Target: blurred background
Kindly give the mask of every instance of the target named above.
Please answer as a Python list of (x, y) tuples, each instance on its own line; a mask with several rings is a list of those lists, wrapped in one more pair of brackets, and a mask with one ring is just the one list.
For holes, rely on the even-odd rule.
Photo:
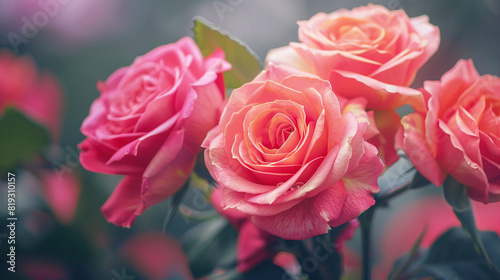
[[(17, 174), (17, 255), (18, 273), (6, 274), (5, 258), (7, 229), (2, 225), (0, 238), (2, 250), (1, 279), (159, 279), (169, 274), (172, 279), (187, 279), (185, 261), (177, 241), (192, 222), (177, 216), (168, 232), (172, 239), (159, 235), (166, 209), (165, 203), (154, 206), (137, 219), (132, 229), (122, 229), (106, 222), (99, 209), (119, 181), (119, 176), (97, 174), (85, 171), (78, 162), (78, 145), (84, 138), (79, 129), (93, 101), (99, 94), (96, 83), (105, 79), (118, 68), (131, 64), (135, 58), (158, 46), (174, 42), (185, 36), (192, 36), (192, 18), (201, 16), (247, 43), (263, 60), (270, 49), (286, 45), (292, 41), (298, 41), (296, 20), (307, 20), (317, 12), (330, 12), (342, 8), (350, 9), (371, 3), (367, 1), (343, 0), (328, 1), (322, 0), (190, 0), (182, 1), (122, 0), (0, 0), (0, 49), (8, 49), (19, 56), (31, 56), (40, 71), (51, 72), (59, 82), (64, 95), (58, 143), (51, 151), (57, 160), (54, 164), (66, 175), (70, 175), (71, 187), (65, 187), (65, 195), (75, 203), (65, 203), (56, 198), (64, 196), (57, 189), (39, 188), (40, 180), (28, 171)], [(370, 2), (394, 9), (404, 9), (410, 17), (426, 14), (441, 30), (441, 44), (439, 50), (417, 74), (413, 87), (421, 87), (423, 80), (437, 80), (461, 58), (472, 59), (480, 74), (500, 75), (500, 0), (384, 0)], [(401, 207), (416, 197), (433, 195), (438, 189), (425, 189), (406, 194), (391, 203), (391, 209)], [(185, 199), (199, 211), (209, 207), (202, 193), (194, 190)], [(377, 212), (376, 238), (383, 235), (384, 227), (394, 210)], [(6, 199), (6, 183), (2, 182), (1, 199)], [(350, 246), (355, 250), (360, 237), (356, 235)], [(6, 215), (5, 203), (1, 201), (0, 215)], [(393, 177), (386, 180), (397, 180)]]

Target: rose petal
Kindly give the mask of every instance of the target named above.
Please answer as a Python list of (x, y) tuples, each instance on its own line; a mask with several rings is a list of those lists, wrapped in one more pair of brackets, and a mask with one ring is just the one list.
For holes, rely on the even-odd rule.
[[(330, 72), (330, 80), (338, 82), (332, 83), (333, 91), (347, 98), (353, 98), (361, 96), (365, 97), (368, 101), (367, 108), (377, 110), (394, 109), (406, 104), (409, 104), (413, 106), (415, 110), (419, 110), (424, 107), (422, 94), (418, 91), (410, 88), (386, 84), (371, 78), (354, 73), (338, 70)], [(362, 91), (363, 95), (358, 94)]]
[(402, 124), (404, 128), (404, 138), (402, 147), (411, 162), (421, 174), (436, 186), (441, 186), (445, 179), (447, 174), (440, 166), (431, 152), (426, 140), (425, 135), (424, 116), (419, 113), (412, 113), (402, 118)]
[(142, 177), (132, 176), (125, 176), (120, 182), (111, 195), (101, 208), (101, 211), (108, 222), (110, 222), (118, 226), (126, 227), (130, 227), (134, 221), (137, 215), (136, 212), (139, 206), (141, 200), (140, 193), (140, 186), (142, 181)]
[(347, 194), (342, 181), (338, 181), (336, 184), (326, 189), (318, 195), (304, 200), (288, 210), (273, 216), (253, 216), (252, 219), (256, 225), (268, 232), (286, 239), (297, 240), (305, 239), (328, 232), (329, 228), (328, 222), (337, 218), (341, 211), (344, 204)]

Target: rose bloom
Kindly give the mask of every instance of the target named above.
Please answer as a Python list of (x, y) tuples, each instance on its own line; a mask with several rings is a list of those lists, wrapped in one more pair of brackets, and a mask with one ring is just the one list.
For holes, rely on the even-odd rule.
[(62, 92), (58, 82), (52, 74), (48, 72), (39, 72), (31, 58), (27, 56), (21, 57), (17, 57), (9, 51), (5, 50), (0, 50), (0, 114), (2, 114), (7, 107), (14, 107), (32, 119), (47, 127), (52, 135), (53, 140), (57, 140), (59, 135), (60, 115), (62, 99)]
[(441, 186), (447, 175), (451, 175), (454, 179), (468, 187), (468, 195), (473, 199), (484, 203), (500, 201), (500, 77), (486, 75), (480, 77), (473, 65), (471, 60), (460, 60), (453, 68), (442, 76), (441, 81), (425, 81), (422, 91), (428, 100), (428, 108), (422, 112), (416, 112), (406, 116), (402, 120), (404, 128), (404, 139), (399, 144), (405, 152), (417, 170), (436, 186)]
[(416, 90), (407, 88), (412, 82), (418, 69), (436, 52), (440, 40), (438, 27), (429, 24), (427, 15), (410, 19), (403, 10), (391, 11), (382, 6), (370, 5), (349, 10), (341, 9), (329, 14), (319, 13), (306, 21), (299, 21), (299, 39), (301, 43), (292, 43), (288, 46), (269, 51), (266, 61), (275, 63), (289, 65), (298, 69), (315, 74), (331, 82), (333, 90), (336, 94), (350, 98), (362, 96), (368, 100), (368, 109), (393, 109), (408, 103), (415, 107), (423, 107), (421, 94)]
[(304, 239), (327, 232), (331, 226), (337, 226), (350, 221), (374, 204), (373, 193), (378, 191), (377, 179), (384, 167), (377, 155), (377, 149), (362, 139), (368, 123), (359, 121), (351, 111), (342, 114), (338, 99), (332, 91), (329, 82), (285, 66), (275, 66), (270, 64), (268, 70), (262, 72), (251, 82), (233, 91), (223, 113), (218, 127), (211, 131), (203, 146), (208, 147), (205, 152), (206, 165), (221, 189), (221, 204), (224, 209), (234, 208), (252, 216), (252, 221), (260, 228), (274, 235), (287, 239)]
[(210, 129), (217, 125), (225, 92), (222, 72), (230, 69), (230, 65), (225, 61), (223, 52), (218, 50), (205, 59), (193, 40), (187, 37), (175, 43), (159, 47), (136, 59), (131, 66), (119, 69), (104, 82), (97, 84), (101, 94), (91, 106), (89, 115), (82, 124), (81, 131), (87, 137), (79, 146), (81, 150), (80, 159), (83, 166), (90, 171), (114, 174), (121, 174), (125, 176), (101, 209), (107, 220), (117, 225), (128, 227), (132, 224), (136, 216), (141, 214), (146, 208), (167, 198), (178, 190), (190, 176), (197, 154), (201, 149), (200, 145)]

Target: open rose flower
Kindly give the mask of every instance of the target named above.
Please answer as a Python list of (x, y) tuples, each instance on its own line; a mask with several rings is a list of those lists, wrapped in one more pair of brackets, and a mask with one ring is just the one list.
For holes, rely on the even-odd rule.
[(276, 49), (270, 51), (266, 60), (270, 62), (289, 65), (298, 69), (315, 74), (331, 82), (333, 90), (336, 94), (350, 98), (362, 96), (368, 100), (368, 109), (393, 109), (408, 103), (418, 108), (423, 106), (421, 94), (416, 90), (407, 88), (412, 82), (418, 69), (436, 52), (440, 40), (438, 27), (429, 24), (427, 15), (410, 19), (403, 10), (391, 11), (382, 6), (370, 5), (349, 10), (341, 9), (329, 14), (319, 13), (307, 21), (299, 21), (299, 39), (301, 43), (292, 43), (288, 46)]
[(284, 66), (271, 66), (260, 74), (251, 82), (233, 91), (223, 113), (218, 127), (211, 131), (204, 144), (207, 167), (221, 188), (221, 204), (224, 209), (234, 208), (252, 216), (252, 221), (260, 228), (274, 235), (287, 239), (304, 239), (327, 232), (331, 226), (337, 226), (352, 220), (375, 203), (371, 194), (378, 191), (377, 179), (384, 167), (377, 155), (377, 149), (362, 139), (368, 123), (360, 122), (351, 111), (342, 115), (339, 102), (332, 90), (329, 82)]
[(441, 186), (447, 175), (451, 175), (454, 179), (468, 187), (468, 195), (473, 199), (484, 203), (500, 201), (500, 77), (486, 75), (480, 77), (470, 60), (460, 60), (453, 68), (442, 76), (441, 81), (425, 81), (422, 91), (428, 100), (428, 110), (424, 112), (416, 112), (403, 117), (404, 139), (400, 145), (418, 171), (436, 186)]
[(0, 50), (0, 116), (6, 108), (10, 106), (14, 107), (36, 121), (48, 128), (52, 136), (53, 140), (57, 141), (59, 135), (60, 115), (62, 99), (62, 91), (55, 77), (50, 72), (38, 72), (34, 62), (30, 57), (17, 57), (9, 51), (4, 50)]
[(193, 40), (187, 37), (175, 43), (159, 47), (136, 59), (131, 66), (119, 69), (104, 82), (97, 84), (102, 95), (91, 105), (90, 114), (84, 121), (81, 128), (82, 133), (88, 138), (79, 145), (81, 150), (80, 159), (82, 164), (86, 169), (96, 172), (126, 175), (101, 209), (107, 220), (115, 224), (127, 227), (148, 207), (165, 199), (177, 191), (189, 177), (202, 142), (207, 132), (217, 124), (225, 93), (222, 73), (230, 68), (222, 51), (215, 51), (211, 56), (204, 58)]

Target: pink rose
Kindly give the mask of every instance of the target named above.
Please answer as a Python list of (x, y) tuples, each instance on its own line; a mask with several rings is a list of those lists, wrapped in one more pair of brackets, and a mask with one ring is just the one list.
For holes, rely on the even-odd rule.
[(500, 77), (486, 75), (480, 77), (470, 60), (460, 60), (453, 68), (442, 76), (441, 81), (425, 81), (422, 91), (428, 100), (428, 110), (413, 113), (404, 117), (402, 121), (404, 128), (404, 139), (400, 145), (418, 171), (436, 186), (441, 186), (447, 175), (451, 175), (454, 179), (468, 187), (468, 195), (473, 199), (484, 203), (500, 201)]
[(222, 195), (221, 204), (224, 209), (234, 208), (252, 216), (252, 221), (260, 228), (274, 235), (287, 239), (304, 239), (327, 232), (331, 226), (337, 226), (352, 220), (375, 202), (371, 194), (378, 191), (377, 179), (384, 167), (377, 155), (377, 149), (362, 139), (368, 123), (360, 122), (351, 111), (342, 114), (338, 99), (332, 91), (329, 82), (283, 66), (275, 66), (271, 64), (268, 70), (264, 71), (253, 80), (233, 92), (223, 113), (218, 127), (210, 132), (203, 146), (207, 147), (205, 158), (208, 169), (220, 185)]
[(423, 107), (421, 95), (417, 90), (408, 88), (414, 79), (416, 72), (436, 51), (440, 41), (438, 28), (430, 24), (426, 15), (410, 19), (403, 10), (391, 11), (382, 6), (370, 5), (349, 10), (341, 9), (330, 14), (320, 13), (314, 16), (309, 21), (299, 21), (299, 39), (302, 43), (292, 43), (288, 46), (269, 51), (266, 61), (289, 65), (301, 70), (315, 74), (331, 82), (333, 90), (336, 94), (350, 98), (362, 96), (368, 100), (368, 109), (393, 109), (408, 103), (416, 107)]
[(60, 113), (62, 98), (62, 93), (59, 85), (53, 74), (46, 72), (38, 72), (34, 63), (30, 57), (17, 57), (9, 51), (4, 50), (0, 50), (0, 114), (2, 114), (6, 107), (12, 106), (25, 114), (34, 120), (47, 127), (52, 135), (53, 139), (57, 141), (59, 135)]
[(190, 175), (197, 155), (201, 150), (200, 146), (208, 131), (217, 124), (225, 92), (222, 72), (230, 69), (230, 65), (225, 61), (223, 52), (218, 50), (205, 59), (193, 40), (186, 37), (175, 43), (159, 47), (136, 59), (131, 66), (119, 69), (104, 82), (97, 84), (102, 95), (91, 105), (90, 114), (84, 121), (81, 128), (82, 133), (88, 137), (79, 146), (81, 150), (80, 159), (83, 166), (90, 171), (126, 175), (101, 209), (107, 220), (117, 225), (128, 227), (132, 224), (136, 216), (141, 214), (146, 208), (167, 198), (178, 190), (186, 181)]

